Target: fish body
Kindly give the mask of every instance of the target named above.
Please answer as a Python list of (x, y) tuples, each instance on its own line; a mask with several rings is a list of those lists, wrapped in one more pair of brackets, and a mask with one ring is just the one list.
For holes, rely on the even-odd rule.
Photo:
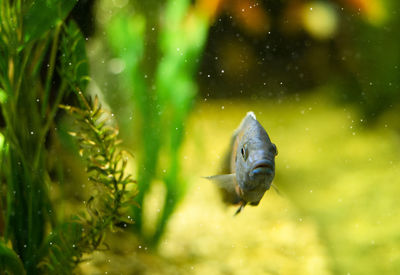
[(258, 205), (265, 192), (270, 189), (275, 173), (275, 157), (277, 154), (277, 148), (271, 141), (266, 131), (257, 120), (253, 112), (249, 112), (242, 121), (240, 125), (232, 136), (230, 149), (225, 162), (223, 170), (224, 174), (213, 176), (208, 178), (217, 184), (221, 190), (225, 202), (229, 204), (241, 204), (236, 214), (240, 212), (247, 203), (254, 206)]

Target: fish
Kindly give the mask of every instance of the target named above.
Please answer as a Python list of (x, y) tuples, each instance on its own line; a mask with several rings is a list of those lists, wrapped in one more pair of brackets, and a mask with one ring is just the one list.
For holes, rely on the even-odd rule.
[(234, 215), (238, 215), (247, 204), (257, 206), (267, 190), (271, 189), (271, 186), (276, 187), (272, 184), (275, 174), (275, 158), (278, 153), (276, 145), (272, 143), (266, 131), (256, 118), (254, 112), (248, 112), (232, 136), (228, 153), (223, 163), (222, 174), (211, 176), (205, 178), (216, 184), (219, 188), (224, 202), (231, 205), (240, 205)]

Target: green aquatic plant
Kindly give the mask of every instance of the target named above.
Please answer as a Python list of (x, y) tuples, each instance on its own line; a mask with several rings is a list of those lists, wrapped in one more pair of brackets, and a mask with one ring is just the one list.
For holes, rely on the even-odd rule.
[[(130, 174), (126, 174), (126, 168), (128, 161), (128, 152), (118, 148), (120, 141), (118, 138), (118, 130), (113, 124), (111, 113), (106, 112), (100, 105), (97, 96), (93, 102), (88, 102), (83, 95), (79, 93), (84, 108), (78, 108), (70, 106), (61, 105), (61, 107), (76, 117), (76, 121), (79, 127), (77, 132), (70, 132), (70, 134), (78, 139), (79, 147), (79, 153), (85, 161), (87, 165), (86, 170), (89, 175), (89, 179), (95, 186), (99, 196), (91, 196), (87, 203), (87, 208), (90, 215), (89, 224), (95, 224), (95, 230), (100, 231), (108, 227), (114, 228), (114, 226), (124, 222), (131, 223), (132, 219), (124, 219), (120, 212), (122, 208), (129, 206), (134, 203), (133, 199), (136, 194), (134, 190), (128, 191), (127, 187), (132, 184), (136, 183)], [(97, 209), (92, 208), (95, 204)]]
[(82, 107), (78, 108), (71, 106), (61, 105), (61, 107), (76, 118), (78, 129), (70, 134), (78, 139), (79, 153), (85, 162), (90, 181), (96, 189), (86, 203), (86, 211), (69, 222), (65, 223), (58, 227), (49, 235), (41, 252), (44, 256), (39, 265), (42, 270), (54, 274), (70, 274), (82, 260), (83, 254), (92, 252), (106, 246), (103, 242), (104, 236), (107, 230), (115, 231), (122, 225), (132, 223), (132, 219), (126, 215), (126, 208), (134, 203), (133, 199), (135, 195), (135, 191), (128, 191), (126, 187), (133, 189), (131, 185), (135, 183), (130, 174), (125, 173), (128, 158), (126, 151), (118, 149), (118, 129), (112, 124), (111, 115), (102, 109), (96, 97), (93, 102), (88, 102), (80, 91), (78, 94)]
[[(131, 204), (131, 197), (136, 193), (125, 190), (127, 186), (134, 182), (130, 176), (124, 173), (127, 161), (125, 152), (118, 149), (118, 132), (115, 126), (107, 121), (107, 114), (96, 100), (88, 103), (83, 93), (89, 80), (85, 44), (85, 39), (74, 21), (65, 22), (67, 16), (77, 2), (72, 0), (68, 1), (55, 0), (47, 1), (10, 1), (0, 0), (0, 95), (1, 113), (4, 125), (0, 134), (0, 167), (1, 171), (0, 216), (0, 270), (12, 274), (70, 274), (82, 258), (83, 253), (89, 253), (103, 245), (103, 237), (107, 229), (115, 230), (119, 226), (132, 221), (123, 214), (123, 208)], [(53, 184), (47, 163), (49, 159), (49, 145), (52, 139), (58, 138), (56, 117), (65, 98), (75, 92), (80, 108), (63, 105), (66, 110), (76, 116), (80, 129), (76, 134), (82, 156), (86, 162), (90, 180), (97, 187), (86, 205), (87, 212), (68, 221), (59, 220), (52, 205), (49, 194), (49, 187)]]
[(22, 274), (20, 275), (26, 274), (26, 273), (20, 258), (18, 256), (11, 248), (7, 247), (4, 243), (0, 242), (0, 270), (9, 274)]
[[(132, 107), (136, 115), (138, 126), (138, 184), (139, 192), (137, 198), (138, 205), (143, 205), (156, 179), (161, 179), (165, 187), (165, 193), (161, 198), (162, 206), (159, 210), (155, 209), (150, 210), (159, 213), (152, 230), (144, 227), (146, 207), (138, 208), (133, 208), (133, 215), (135, 220), (134, 229), (150, 246), (156, 246), (165, 230), (168, 220), (185, 192), (186, 185), (181, 173), (181, 158), (180, 151), (185, 131), (185, 121), (193, 105), (197, 90), (194, 77), (207, 36), (209, 24), (209, 16), (193, 5), (187, 0), (174, 1), (135, 3), (135, 12), (131, 15), (120, 13), (112, 18), (107, 30), (108, 40), (115, 56), (123, 60), (126, 66), (122, 79), (125, 89), (131, 93)], [(165, 173), (158, 173), (161, 164)], [(163, 22), (159, 22), (159, 17), (163, 17)]]
[(66, 82), (63, 78), (57, 87), (53, 79), (55, 71), (59, 37), (65, 35), (65, 29), (64, 21), (69, 12), (73, 7), (76, 1), (15, 1), (1, 0), (0, 5), (0, 77), (1, 111), (5, 125), (2, 131), (4, 138), (1, 173), (2, 182), (7, 184), (2, 198), (5, 217), (5, 225), (3, 238), (5, 243), (11, 242), (12, 248), (21, 260), (27, 273), (35, 275), (37, 262), (37, 252), (45, 238), (47, 226), (53, 226), (55, 221), (47, 190), (48, 178), (45, 160), (47, 154), (45, 144), (52, 127), (59, 104), (67, 92)]

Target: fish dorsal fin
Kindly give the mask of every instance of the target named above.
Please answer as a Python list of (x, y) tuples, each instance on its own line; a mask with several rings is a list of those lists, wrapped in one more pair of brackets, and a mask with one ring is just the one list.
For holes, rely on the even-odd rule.
[(249, 111), (248, 113), (247, 111), (246, 117), (250, 116), (251, 117), (255, 120), (256, 120), (256, 117), (253, 111)]
[(248, 123), (253, 120), (256, 120), (256, 117), (254, 113), (255, 112), (249, 111), (243, 119), (240, 124), (238, 128), (235, 130), (234, 135), (237, 135), (246, 125)]

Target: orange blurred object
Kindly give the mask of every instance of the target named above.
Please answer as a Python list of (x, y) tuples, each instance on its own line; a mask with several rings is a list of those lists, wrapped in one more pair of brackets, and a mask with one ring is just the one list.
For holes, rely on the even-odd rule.
[(352, 8), (356, 10), (359, 10), (366, 19), (368, 21), (372, 24), (377, 25), (379, 25), (385, 22), (387, 18), (387, 10), (382, 0), (343, 0), (341, 1), (348, 5)]
[(221, 9), (222, 5), (223, 2), (227, 0), (199, 0), (197, 1), (196, 2), (196, 9), (205, 15), (207, 18), (212, 20), (217, 16)]
[(226, 5), (226, 8), (230, 9), (238, 22), (238, 26), (248, 33), (255, 36), (262, 36), (266, 34), (270, 29), (270, 25), (269, 18), (266, 12), (261, 3), (255, 1), (249, 0), (232, 0), (228, 2), (232, 5)]
[(270, 29), (270, 25), (269, 18), (262, 4), (253, 0), (197, 0), (195, 8), (211, 20), (218, 16), (224, 10), (229, 11), (235, 18), (237, 22), (239, 27), (243, 29), (247, 33), (256, 36), (262, 36), (266, 34)]
[(368, 9), (368, 7), (370, 0), (345, 0), (342, 2), (345, 2), (349, 4), (351, 6), (356, 9), (361, 9), (359, 10), (364, 11)]

